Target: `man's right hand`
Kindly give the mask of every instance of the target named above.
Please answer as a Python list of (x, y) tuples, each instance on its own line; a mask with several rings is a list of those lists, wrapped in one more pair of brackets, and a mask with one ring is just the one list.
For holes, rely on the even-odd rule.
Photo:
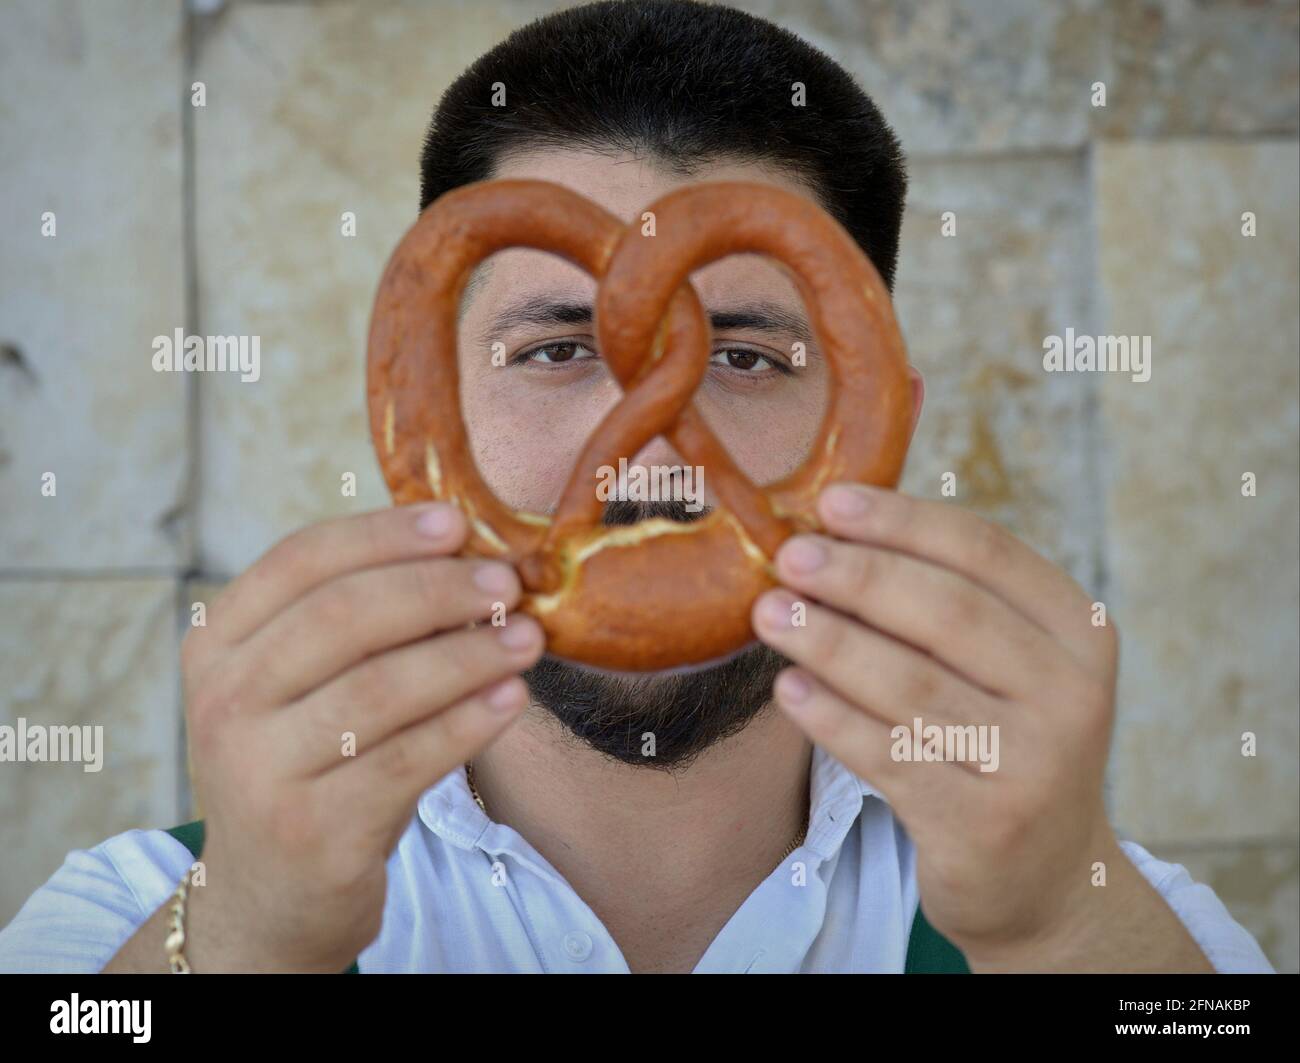
[[(379, 934), (386, 895), (386, 860), (410, 822), (418, 795), (485, 747), (527, 708), (527, 687), (517, 674), (539, 659), (545, 644), (539, 624), (523, 614), (510, 614), (504, 626), (473, 625), (516, 605), (522, 592), (515, 570), (501, 562), (451, 557), (466, 537), (465, 518), (450, 504), (436, 503), (391, 509), (311, 526), (281, 542), (227, 588), (210, 610), (207, 626), (189, 630), (181, 650), (194, 791), (205, 818), (205, 885), (191, 888), (187, 909), (187, 957), (195, 971), (342, 971)], [(164, 932), (151, 944), (162, 958)]]

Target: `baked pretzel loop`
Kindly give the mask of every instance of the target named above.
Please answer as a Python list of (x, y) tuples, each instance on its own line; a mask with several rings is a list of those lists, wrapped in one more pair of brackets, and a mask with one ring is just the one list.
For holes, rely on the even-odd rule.
[[(548, 654), (599, 668), (638, 673), (701, 665), (727, 657), (755, 639), (748, 616), (756, 596), (775, 584), (771, 557), (789, 534), (820, 528), (814, 506), (819, 489), (836, 480), (895, 486), (901, 471), (909, 437), (911, 397), (906, 355), (887, 290), (871, 262), (839, 224), (809, 199), (774, 186), (744, 182), (709, 182), (682, 187), (651, 204), (656, 234), (648, 237), (564, 186), (542, 181), (494, 180), (459, 187), (430, 205), (396, 248), (381, 280), (372, 317), (368, 361), (368, 394), (372, 436), (388, 486), (397, 504), (440, 498), (460, 506), (472, 530), (462, 553), (508, 560), (518, 568), (525, 591), (520, 609), (538, 618), (546, 633)], [(583, 447), (552, 516), (510, 510), (487, 487), (472, 458), (459, 403), (456, 310), (469, 273), (488, 255), (508, 247), (527, 247), (557, 253), (595, 277), (597, 346), (625, 393)], [(690, 402), (711, 360), (711, 330), (688, 276), (696, 269), (735, 253), (764, 253), (792, 277), (808, 309), (812, 331), (831, 375), (828, 408), (807, 461), (790, 476), (760, 489), (744, 475)], [(656, 518), (628, 526), (605, 526), (599, 470), (631, 459), (658, 434), (665, 436), (685, 461), (706, 469), (716, 505), (704, 518), (688, 523)]]

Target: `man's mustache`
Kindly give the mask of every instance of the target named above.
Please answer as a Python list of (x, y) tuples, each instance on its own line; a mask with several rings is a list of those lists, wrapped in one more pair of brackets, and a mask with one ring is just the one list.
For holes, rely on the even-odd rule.
[(688, 509), (688, 502), (684, 500), (639, 501), (616, 499), (612, 499), (606, 503), (602, 520), (606, 526), (629, 525), (651, 518), (660, 517), (684, 523), (690, 523), (704, 518), (712, 511), (712, 507), (705, 507), (695, 511)]

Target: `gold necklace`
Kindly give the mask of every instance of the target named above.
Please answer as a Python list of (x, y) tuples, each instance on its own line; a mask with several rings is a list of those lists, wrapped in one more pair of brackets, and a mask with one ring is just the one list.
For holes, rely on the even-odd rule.
[[(485, 805), (477, 789), (474, 779), (474, 771), (472, 762), (466, 762), (465, 767), (468, 785), (473, 798), (483, 812), (487, 814)], [(805, 824), (794, 841), (790, 844), (781, 857), (782, 862), (801, 845), (805, 840), (807, 828)]]

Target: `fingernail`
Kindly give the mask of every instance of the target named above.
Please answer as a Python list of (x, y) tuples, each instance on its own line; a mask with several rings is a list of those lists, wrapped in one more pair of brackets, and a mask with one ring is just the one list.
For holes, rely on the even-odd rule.
[(473, 576), (474, 583), (483, 591), (493, 594), (506, 594), (514, 588), (515, 578), (513, 570), (503, 564), (495, 562), (489, 562), (476, 566)]
[(424, 536), (435, 539), (445, 538), (451, 531), (454, 520), (450, 506), (442, 503), (435, 503), (419, 516), (416, 523), (417, 532)]
[(507, 713), (518, 709), (526, 700), (520, 688), (522, 681), (517, 681), (517, 677), (511, 677), (496, 684), (486, 692), (485, 700), (490, 709), (499, 713)]
[(826, 503), (831, 512), (838, 516), (847, 518), (860, 517), (866, 512), (868, 505), (868, 498), (866, 492), (855, 487), (844, 485), (838, 485), (828, 489), (826, 493)]
[(775, 629), (783, 629), (791, 626), (791, 612), (790, 608), (792, 601), (779, 594), (773, 594), (765, 597), (760, 607), (760, 619), (769, 627)]
[(539, 640), (540, 632), (535, 622), (516, 614), (514, 618), (508, 619), (506, 625), (500, 629), (499, 638), (502, 645), (508, 650), (517, 651), (535, 648)]
[(780, 675), (777, 682), (778, 688), (778, 695), (782, 700), (792, 703), (802, 703), (808, 698), (812, 691), (811, 683), (799, 672), (785, 672)]
[(797, 537), (786, 543), (781, 552), (785, 563), (796, 572), (811, 573), (822, 567), (826, 561), (828, 556), (824, 547), (814, 539), (807, 537)]

